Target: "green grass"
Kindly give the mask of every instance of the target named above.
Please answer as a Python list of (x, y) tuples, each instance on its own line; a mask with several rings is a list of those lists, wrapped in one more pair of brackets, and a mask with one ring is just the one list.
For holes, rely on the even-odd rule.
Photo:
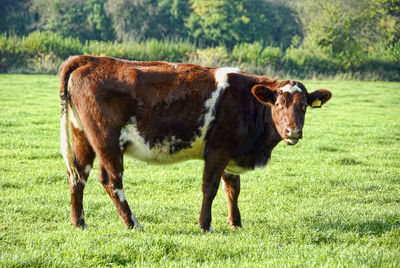
[(169, 166), (152, 166), (132, 160), (125, 160), (125, 193), (132, 208), (144, 228), (144, 232), (125, 229), (108, 195), (97, 180), (97, 163), (91, 173), (84, 197), (84, 205), (88, 229), (75, 230), (70, 224), (70, 203), (69, 188), (59, 147), (59, 120), (58, 77), (45, 75), (0, 75), (0, 266), (106, 266), (111, 265), (160, 266), (266, 266), (400, 266), (400, 83), (340, 81), (304, 81), (309, 89), (326, 88), (333, 92), (333, 99), (322, 109), (310, 109), (307, 113), (303, 139), (295, 146), (278, 145), (267, 168), (242, 175), (242, 189), (239, 202), (244, 228), (236, 231), (229, 230), (225, 193), (220, 189), (213, 206), (213, 233), (202, 234), (197, 226), (201, 202), (201, 178), (203, 161), (191, 161)]

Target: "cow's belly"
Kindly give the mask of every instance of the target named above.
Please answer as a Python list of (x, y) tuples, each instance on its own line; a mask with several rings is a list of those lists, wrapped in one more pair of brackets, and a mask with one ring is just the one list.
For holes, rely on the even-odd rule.
[(127, 144), (124, 153), (127, 156), (152, 164), (165, 164), (178, 162), (193, 159), (203, 159), (203, 152), (205, 144), (205, 134), (208, 129), (203, 129), (201, 136), (193, 137), (192, 141), (186, 145), (183, 149), (176, 149), (181, 147), (182, 141), (174, 137), (165, 137), (163, 141), (158, 143), (151, 147), (140, 134), (137, 129), (135, 123), (129, 124), (121, 131), (120, 144)]
[(156, 145), (151, 148), (145, 143), (137, 142), (133, 142), (128, 145), (125, 151), (125, 155), (146, 162), (153, 164), (163, 164), (174, 163), (187, 160), (194, 159), (202, 159), (202, 155), (204, 147), (204, 142), (199, 139), (192, 143), (190, 148), (182, 149), (176, 152), (171, 152), (170, 148), (171, 148), (169, 143)]
[(247, 172), (252, 170), (252, 169), (240, 166), (233, 160), (230, 160), (226, 168), (225, 169), (227, 172), (235, 175), (239, 175)]

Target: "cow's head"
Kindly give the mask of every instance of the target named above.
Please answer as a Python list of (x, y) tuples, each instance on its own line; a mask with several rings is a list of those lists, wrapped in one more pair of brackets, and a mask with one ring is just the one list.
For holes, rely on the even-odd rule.
[(319, 108), (331, 98), (331, 92), (324, 89), (319, 89), (309, 94), (304, 86), (301, 82), (289, 81), (286, 85), (280, 87), (274, 90), (269, 89), (268, 87), (262, 84), (258, 84), (253, 86), (251, 91), (257, 100), (265, 105), (271, 107), (271, 116), (276, 129), (282, 139), (289, 145), (295, 145), (302, 137), (302, 129), (304, 124), (305, 114), (308, 106), (315, 108)]

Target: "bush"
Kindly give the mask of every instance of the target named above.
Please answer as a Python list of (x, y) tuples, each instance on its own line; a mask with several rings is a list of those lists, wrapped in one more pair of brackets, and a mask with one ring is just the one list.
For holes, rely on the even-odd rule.
[(286, 52), (282, 66), (285, 72), (289, 74), (300, 78), (313, 77), (317, 74), (333, 75), (339, 71), (338, 66), (333, 62), (323, 58), (322, 56), (315, 54), (309, 50), (302, 48), (290, 48), (286, 50)]
[(133, 41), (125, 43), (112, 42), (90, 41), (86, 43), (83, 50), (83, 54), (101, 56), (107, 56), (135, 60), (151, 61), (160, 60), (181, 62), (189, 52), (195, 51), (195, 47), (191, 43), (182, 41), (180, 42), (164, 41), (160, 41), (153, 39), (143, 42), (133, 42)]
[(24, 51), (20, 43), (20, 39), (16, 36), (7, 37), (5, 34), (1, 34), (0, 37), (0, 72), (6, 72), (12, 69), (19, 68), (26, 64), (25, 59)]
[(282, 53), (280, 48), (278, 47), (274, 47), (268, 46), (264, 48), (261, 54), (261, 57), (264, 62), (266, 62), (262, 64), (270, 63), (268, 64), (276, 65), (278, 64), (282, 57)]
[[(368, 54), (360, 52), (350, 56), (344, 61), (345, 55), (334, 55), (322, 51), (318, 52), (303, 48), (289, 48), (284, 52), (278, 47), (264, 47), (260, 42), (236, 44), (230, 54), (225, 46), (214, 47), (203, 49), (198, 49), (191, 43), (187, 41), (161, 41), (153, 39), (141, 42), (135, 41), (123, 43), (113, 42), (87, 41), (84, 45), (77, 38), (63, 38), (59, 35), (48, 31), (41, 32), (37, 31), (23, 37), (0, 35), (0, 72), (25, 72), (56, 73), (59, 66), (64, 59), (71, 55), (83, 54), (87, 55), (106, 56), (132, 60), (147, 61), (161, 60), (162, 61), (187, 62), (210, 66), (240, 66), (243, 70), (272, 77), (276, 76), (296, 78), (314, 78), (339, 77), (347, 79), (381, 80), (400, 81), (400, 44), (394, 44), (387, 48), (372, 51)], [(356, 57), (363, 57), (355, 60)]]
[(29, 65), (33, 68), (33, 72), (37, 73), (56, 74), (57, 74), (59, 67), (61, 64), (63, 60), (62, 60), (53, 53), (46, 54), (42, 53), (40, 53), (32, 59)]
[(195, 52), (191, 53), (188, 54), (188, 61), (191, 63), (203, 65), (208, 66), (218, 67), (226, 65), (230, 62), (230, 58), (226, 48), (222, 46), (212, 48), (200, 49)]
[(254, 42), (252, 43), (243, 43), (235, 45), (232, 51), (232, 59), (240, 64), (243, 63), (251, 64), (256, 66), (261, 65), (267, 65), (269, 64), (276, 65), (281, 57), (281, 52), (280, 48), (276, 47), (268, 47), (270, 46), (264, 48), (260, 42)]
[(52, 53), (56, 56), (62, 59), (66, 59), (68, 56), (73, 55), (82, 54), (82, 45), (79, 39), (70, 37), (65, 38), (58, 34), (48, 31), (35, 31), (27, 36), (22, 38), (22, 45), (24, 50), (32, 56), (36, 56), (40, 54), (48, 54)]
[(395, 43), (391, 45), (390, 45), (388, 49), (388, 52), (389, 56), (395, 63), (400, 65), (400, 43)]
[(142, 43), (139, 43), (137, 47), (136, 47), (138, 51), (143, 51), (145, 54), (142, 59), (145, 60), (157, 60), (176, 61), (180, 62), (184, 59), (187, 54), (196, 50), (196, 47), (192, 44), (188, 42), (159, 41), (154, 39), (149, 40), (151, 41), (146, 41)]

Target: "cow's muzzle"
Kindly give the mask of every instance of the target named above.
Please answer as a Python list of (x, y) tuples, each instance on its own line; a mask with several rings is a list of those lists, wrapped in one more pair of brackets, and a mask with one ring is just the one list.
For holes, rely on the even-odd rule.
[(286, 135), (287, 135), (284, 141), (287, 145), (293, 145), (297, 144), (298, 140), (302, 138), (302, 129), (295, 129), (287, 128), (286, 131)]

